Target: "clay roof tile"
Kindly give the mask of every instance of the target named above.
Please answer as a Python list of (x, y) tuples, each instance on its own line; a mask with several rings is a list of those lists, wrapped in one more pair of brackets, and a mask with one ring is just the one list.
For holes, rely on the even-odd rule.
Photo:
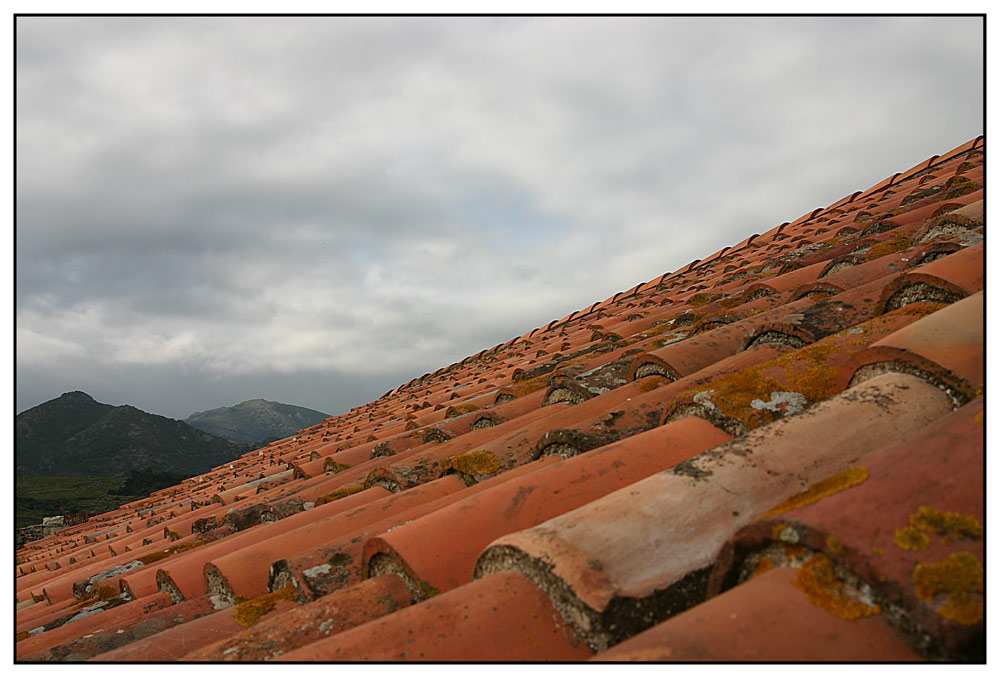
[[(478, 558), (476, 577), (511, 569), (534, 578), (594, 651), (600, 651), (664, 618), (702, 601), (707, 567), (730, 534), (785, 498), (834, 473), (839, 472), (945, 414), (950, 408), (947, 398), (935, 388), (909, 375), (887, 375), (875, 378), (819, 404), (803, 415), (782, 419), (704, 453), (672, 468), (533, 528), (499, 538)], [(658, 610), (655, 616), (623, 613), (628, 606)], [(885, 404), (880, 409), (867, 406), (873, 397)], [(641, 535), (657, 535), (653, 541)]]
[[(983, 483), (983, 404), (981, 398), (935, 421), (901, 444), (867, 462), (824, 480), (768, 512), (763, 519), (740, 530), (722, 548), (708, 582), (709, 596), (735, 585), (734, 592), (747, 584), (736, 584), (770, 568), (782, 567), (799, 571), (798, 580), (803, 581), (803, 567), (825, 562), (836, 566), (841, 582), (855, 581), (853, 589), (867, 600), (865, 609), (843, 591), (824, 601), (810, 599), (833, 615), (857, 610), (884, 619), (891, 610), (907, 644), (924, 657), (981, 661), (979, 641), (984, 618), (982, 578), (984, 501), (982, 493), (966, 491)], [(963, 565), (965, 574), (948, 579), (932, 574), (947, 569), (959, 573)]]
[(559, 619), (547, 597), (526, 578), (516, 573), (501, 573), (441, 595), (326, 639), (320, 640), (278, 657), (277, 661), (463, 661), (473, 657), (480, 661), (580, 661), (593, 655)]

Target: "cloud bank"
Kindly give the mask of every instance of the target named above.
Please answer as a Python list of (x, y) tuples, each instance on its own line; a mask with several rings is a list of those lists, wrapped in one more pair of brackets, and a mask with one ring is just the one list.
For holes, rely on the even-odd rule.
[(176, 18), (22, 17), (16, 21), (16, 403), (18, 412), (73, 389), (174, 417), (255, 397), (282, 400), (336, 414), (406, 382), (845, 196), (983, 133), (983, 23), (977, 18), (570, 18), (180, 17)]

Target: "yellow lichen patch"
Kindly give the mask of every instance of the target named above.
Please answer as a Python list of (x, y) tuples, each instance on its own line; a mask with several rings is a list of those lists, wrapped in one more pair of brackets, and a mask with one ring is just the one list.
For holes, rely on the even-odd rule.
[(759, 518), (766, 518), (782, 514), (792, 510), (810, 505), (824, 498), (858, 485), (866, 480), (869, 475), (868, 469), (864, 467), (854, 467), (829, 477), (812, 485), (809, 489), (793, 496), (776, 506), (764, 514)]
[(279, 591), (263, 595), (239, 604), (234, 608), (234, 619), (242, 626), (248, 628), (256, 625), (262, 616), (272, 610), (280, 600), (292, 600), (297, 596), (294, 586), (290, 583)]
[(774, 564), (771, 558), (767, 556), (762, 556), (755, 568), (751, 578), (754, 578), (763, 574), (773, 569), (774, 568)]
[(473, 475), (486, 475), (494, 473), (500, 469), (500, 464), (498, 459), (492, 451), (486, 450), (476, 450), (454, 456), (449, 459), (449, 464), (451, 468), (458, 472)]
[(874, 554), (878, 556), (882, 556), (885, 553), (883, 549), (879, 547), (873, 547), (872, 549)]
[(908, 236), (900, 235), (893, 239), (885, 241), (873, 246), (866, 255), (866, 259), (870, 261), (905, 249), (912, 245), (912, 241)]
[(324, 472), (330, 472), (337, 473), (351, 468), (351, 465), (338, 463), (330, 457), (325, 457), (323, 466)]
[(22, 631), (16, 635), (15, 640), (16, 643), (31, 637), (29, 633), (26, 631)]
[(173, 554), (187, 551), (204, 545), (209, 542), (199, 539), (192, 542), (188, 542), (169, 547), (167, 550), (168, 553)]
[[(713, 378), (711, 385), (710, 404), (718, 408), (726, 417), (740, 421), (748, 428), (753, 429), (777, 419), (777, 414), (770, 410), (758, 410), (750, 407), (751, 401), (761, 395), (765, 396), (772, 392), (787, 390), (784, 384), (770, 377), (764, 376), (758, 368), (748, 368)], [(705, 390), (703, 386), (698, 385), (689, 389), (677, 397), (668, 409), (673, 409), (674, 406), (694, 401), (698, 394)]]
[(916, 565), (913, 574), (913, 580), (916, 596), (929, 603), (936, 603), (939, 595), (946, 596), (942, 606), (937, 608), (937, 612), (943, 616), (964, 625), (973, 625), (982, 621), (984, 609), (982, 600), (984, 573), (982, 564), (973, 554), (966, 552), (952, 554), (940, 562), (927, 564), (923, 563)]
[(919, 319), (944, 308), (947, 304), (942, 302), (926, 301), (910, 304), (884, 315), (878, 317), (873, 322), (882, 323), (881, 327), (887, 327), (892, 318), (900, 316), (909, 316)]
[(717, 305), (723, 308), (730, 309), (742, 304), (744, 301), (743, 297), (740, 295), (719, 300)]
[(975, 423), (982, 428), (984, 425), (984, 411), (980, 411), (974, 419)]
[(109, 600), (119, 595), (119, 591), (116, 587), (106, 584), (98, 587), (96, 594), (96, 596), (99, 600), (104, 601)]
[(147, 565), (169, 557), (170, 553), (167, 551), (160, 551), (152, 553), (136, 558), (145, 565)]
[(934, 533), (945, 536), (951, 536), (956, 539), (966, 539), (983, 543), (983, 526), (975, 516), (938, 510), (928, 507), (920, 507), (917, 512), (911, 515), (909, 520), (912, 527), (922, 531)]
[(639, 384), (639, 390), (643, 393), (647, 393), (655, 389), (663, 383), (669, 382), (669, 380), (659, 375), (651, 375), (641, 380)]
[(843, 541), (833, 535), (829, 535), (826, 539), (826, 544), (827, 550), (836, 555), (843, 555), (846, 551), (846, 547)]
[[(774, 421), (784, 414), (769, 407), (762, 407), (754, 401), (769, 401), (775, 392), (789, 392), (801, 395), (805, 400), (805, 408), (825, 399), (832, 393), (838, 372), (837, 368), (829, 365), (828, 361), (833, 352), (845, 350), (832, 338), (827, 338), (811, 345), (732, 373), (713, 377), (711, 403), (726, 417), (739, 421), (750, 430)], [(678, 396), (671, 407), (688, 402), (699, 392), (704, 390), (704, 386), (694, 386)]]
[(687, 304), (692, 307), (699, 307), (707, 304), (722, 298), (722, 294), (710, 294), (706, 292), (700, 292), (688, 299)]
[(896, 530), (894, 538), (894, 543), (900, 548), (907, 550), (921, 550), (927, 548), (930, 544), (930, 539), (923, 531), (911, 526), (907, 526)]
[[(835, 351), (842, 350), (832, 339), (821, 341), (793, 352), (772, 359), (773, 364), (786, 370), (787, 389), (802, 394), (810, 404), (826, 399), (832, 392), (838, 371), (836, 367), (830, 367), (826, 361)], [(766, 363), (760, 367), (765, 367)]]
[(523, 396), (545, 388), (547, 384), (550, 375), (541, 375), (541, 376), (521, 382), (511, 388), (516, 398)]
[(364, 490), (364, 485), (357, 485), (339, 489), (323, 495), (316, 500), (315, 505), (319, 506), (355, 494)]
[(804, 564), (797, 574), (794, 585), (805, 593), (811, 603), (842, 619), (855, 619), (881, 614), (881, 607), (867, 603), (846, 591), (844, 583), (835, 573), (832, 562), (828, 556), (818, 552)]

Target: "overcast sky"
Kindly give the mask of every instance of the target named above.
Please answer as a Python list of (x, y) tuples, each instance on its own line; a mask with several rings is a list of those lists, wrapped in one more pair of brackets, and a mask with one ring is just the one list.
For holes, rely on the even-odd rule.
[(983, 23), (977, 18), (21, 18), (16, 21), (16, 408), (19, 412), (71, 390), (174, 418), (259, 397), (339, 414), (403, 383), (805, 214), (983, 133)]

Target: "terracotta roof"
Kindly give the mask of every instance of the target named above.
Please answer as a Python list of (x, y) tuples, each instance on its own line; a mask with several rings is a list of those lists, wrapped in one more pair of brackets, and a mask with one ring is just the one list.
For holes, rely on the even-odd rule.
[(16, 658), (20, 661), (477, 661), (781, 661), (984, 660), (984, 152), (981, 137), (860, 191), (393, 389), (381, 397), (182, 483), (28, 544), (16, 552)]

